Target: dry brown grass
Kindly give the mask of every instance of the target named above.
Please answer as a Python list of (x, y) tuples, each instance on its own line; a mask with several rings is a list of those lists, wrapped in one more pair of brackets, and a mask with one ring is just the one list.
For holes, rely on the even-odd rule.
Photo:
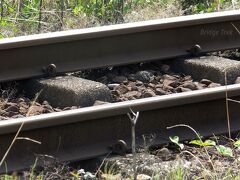
[(135, 10), (125, 15), (124, 14), (124, 18), (125, 22), (133, 22), (149, 20), (154, 19), (166, 18), (170, 17), (181, 16), (183, 13), (181, 5), (179, 1), (175, 0), (171, 0), (167, 3), (163, 4), (158, 3), (154, 3), (153, 5), (145, 7), (138, 6), (134, 8)]
[[(9, 37), (25, 35), (58, 31), (65, 30), (74, 29), (78, 29), (92, 27), (100, 26), (110, 24), (114, 24), (126, 22), (126, 23), (131, 22), (141, 21), (153, 19), (164, 18), (168, 17), (179, 16), (183, 14), (181, 4), (181, 2), (175, 0), (164, 1), (158, 1), (151, 3), (139, 3), (139, 5), (134, 4), (132, 8), (125, 14), (120, 14), (118, 20), (113, 19), (109, 21), (93, 16), (95, 14), (89, 15), (79, 12), (79, 14), (74, 14), (71, 9), (65, 9), (63, 12), (62, 10), (63, 16), (62, 18), (61, 15), (54, 2), (51, 6), (51, 2), (45, 1), (44, 2), (43, 10), (41, 12), (41, 19), (39, 24), (38, 16), (29, 18), (30, 19), (24, 19), (20, 16), (17, 18), (12, 17), (9, 14), (9, 23), (5, 26), (0, 26), (0, 36), (1, 34), (5, 37)], [(40, 23), (40, 28), (38, 27)], [(111, 14), (112, 12), (108, 12)]]
[[(139, 5), (134, 7), (134, 11), (132, 11), (128, 13), (123, 15), (123, 22), (127, 23), (132, 22), (142, 21), (156, 19), (171, 17), (180, 16), (183, 14), (182, 8), (180, 2), (176, 0), (171, 0), (164, 4), (162, 3), (154, 3), (148, 6), (143, 7)], [(94, 27), (104, 25), (99, 19), (93, 16), (90, 17), (83, 14), (80, 14), (76, 19), (76, 16), (71, 16), (71, 14), (70, 14), (64, 18), (64, 22), (63, 27), (64, 30), (75, 29), (79, 29), (83, 28)], [(109, 24), (113, 24), (115, 23), (111, 23)]]

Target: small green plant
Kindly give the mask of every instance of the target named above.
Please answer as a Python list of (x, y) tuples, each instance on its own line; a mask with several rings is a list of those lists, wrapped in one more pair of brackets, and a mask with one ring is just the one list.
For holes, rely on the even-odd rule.
[(4, 36), (1, 32), (0, 35), (0, 39), (4, 38)]
[(210, 139), (204, 141), (204, 142), (200, 140), (193, 140), (188, 143), (191, 144), (203, 147), (208, 146), (216, 146), (216, 142), (212, 140), (208, 140)]
[(217, 145), (219, 146), (215, 146), (220, 155), (229, 157), (233, 157), (233, 153), (231, 148), (229, 147), (228, 147), (221, 145)]
[(154, 173), (153, 174), (151, 178), (153, 179), (151, 180), (160, 180), (161, 179), (160, 172), (156, 172)]
[(70, 172), (70, 175), (77, 179), (80, 179), (80, 177), (78, 173), (79, 172)]
[(30, 180), (34, 180), (36, 177), (35, 176), (35, 172), (38, 160), (38, 159), (37, 157), (31, 169), (30, 174), (29, 180), (30, 178)]
[(184, 149), (184, 144), (180, 143), (179, 141), (179, 137), (177, 136), (173, 136), (175, 137), (169, 137), (170, 141), (179, 147), (181, 150)]
[(166, 178), (166, 180), (183, 180), (185, 179), (185, 175), (183, 167), (183, 165), (179, 162), (178, 166), (170, 171), (167, 175)]
[(181, 162), (182, 161), (179, 161), (176, 167), (170, 167), (170, 168), (167, 173), (163, 175), (160, 170), (153, 173), (152, 177), (151, 175), (152, 180), (159, 180), (163, 179), (168, 180), (181, 180), (188, 179), (187, 176), (186, 172), (185, 171)]
[(143, 148), (146, 153), (149, 152), (149, 149), (153, 143), (156, 138), (156, 135), (154, 134), (147, 135), (145, 134), (143, 135), (142, 136), (143, 140), (143, 144), (141, 148)]
[(89, 172), (85, 172), (84, 169), (81, 169), (76, 172), (70, 172), (70, 175), (74, 178), (78, 180), (78, 179), (83, 180), (95, 180), (96, 178), (97, 177), (93, 174)]
[(118, 178), (120, 174), (119, 173), (117, 169), (116, 163), (106, 162), (104, 165), (104, 166), (100, 174), (101, 174), (101, 178), (106, 179), (116, 179), (117, 176)]
[[(208, 139), (209, 140), (205, 140), (204, 142), (200, 140), (193, 140), (188, 143), (191, 144), (196, 145), (202, 147), (211, 146), (215, 146), (215, 147), (219, 154), (224, 156), (233, 157), (233, 153), (231, 148), (221, 145), (216, 145), (216, 142), (212, 140)], [(236, 141), (234, 144), (236, 147), (239, 146), (240, 146), (240, 141)]]
[(240, 139), (238, 139), (234, 142), (234, 146), (239, 149), (240, 149)]

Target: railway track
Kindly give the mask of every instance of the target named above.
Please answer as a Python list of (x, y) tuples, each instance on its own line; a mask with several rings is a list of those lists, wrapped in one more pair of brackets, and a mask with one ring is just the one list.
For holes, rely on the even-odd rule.
[[(181, 123), (189, 125), (196, 129), (204, 136), (227, 132), (226, 107), (226, 86), (213, 88), (128, 101), (101, 105), (60, 112), (3, 121), (0, 121), (0, 137), (1, 141), (0, 152), (0, 157), (3, 157), (20, 126), (24, 125), (19, 136), (26, 137), (40, 141), (41, 145), (28, 141), (16, 140), (6, 159), (7, 166), (9, 171), (25, 168), (31, 166), (37, 156), (52, 156), (62, 161), (70, 161), (86, 159), (105, 154), (111, 151), (119, 151), (130, 148), (131, 134), (131, 124), (127, 115), (131, 110), (141, 112), (136, 127), (137, 143), (141, 144), (143, 134), (156, 134), (155, 144), (163, 143), (169, 135), (177, 134), (183, 139), (191, 138), (195, 136), (187, 129), (179, 129), (167, 130), (166, 127)], [(36, 35), (6, 39), (0, 40), (0, 78), (1, 82), (53, 75), (85, 69), (128, 64), (139, 62), (146, 62), (185, 56), (198, 55), (204, 53), (240, 47), (240, 36), (238, 30), (240, 26), (240, 11), (235, 11), (223, 12), (189, 16), (119, 25)], [(239, 104), (229, 102), (229, 106), (232, 132), (240, 129), (239, 118), (240, 111)], [(240, 84), (227, 85), (228, 97), (236, 100), (240, 99)], [(212, 35), (213, 32), (232, 32), (227, 35)], [(127, 145), (119, 144), (120, 140), (125, 141)], [(1, 167), (1, 172), (5, 172), (5, 167)]]

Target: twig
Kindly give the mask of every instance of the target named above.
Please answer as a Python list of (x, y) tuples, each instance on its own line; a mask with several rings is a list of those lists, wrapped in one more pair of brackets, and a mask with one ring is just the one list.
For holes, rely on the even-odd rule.
[(64, 8), (64, 0), (60, 0), (61, 5), (60, 3), (61, 8), (60, 6), (61, 9), (60, 20), (60, 30), (62, 30), (63, 24)]
[(124, 0), (121, 0), (121, 11), (123, 17), (124, 9)]
[(102, 10), (101, 8), (102, 12), (102, 22), (105, 24), (106, 23), (105, 20), (106, 13), (105, 8), (105, 0), (102, 0)]
[(228, 126), (228, 131), (229, 139), (231, 139), (231, 127), (230, 120), (229, 109), (228, 96), (227, 81), (227, 70), (225, 70), (225, 95), (226, 109), (227, 122)]
[(99, 16), (98, 15), (99, 8), (98, 1), (99, 0), (95, 0), (95, 9), (94, 14), (95, 12), (95, 17)]
[(127, 114), (131, 122), (131, 125), (132, 129), (131, 127), (132, 141), (132, 146), (133, 162), (133, 166), (134, 176), (134, 180), (138, 179), (137, 178), (137, 172), (136, 157), (136, 144), (135, 129), (136, 124), (139, 117), (139, 112), (136, 113), (132, 111), (132, 110), (130, 107), (131, 114), (129, 113)]
[(240, 36), (240, 31), (239, 30), (235, 25), (235, 24), (231, 22), (231, 24), (235, 29), (238, 33)]
[[(5, 21), (11, 22), (15, 22), (15, 20), (20, 21), (31, 22), (35, 23), (39, 23), (39, 21), (38, 20), (24, 19), (19, 18), (15, 19), (13, 18), (9, 18)], [(48, 25), (51, 23), (47, 23), (43, 21), (41, 21), (41, 24)]]
[(18, 137), (15, 139), (20, 140), (25, 140), (33, 142), (39, 144), (41, 144), (41, 142), (27, 137)]
[(3, 4), (4, 0), (1, 0), (0, 4), (1, 12), (1, 16), (0, 21), (2, 21), (3, 17), (3, 9), (4, 11)]
[[(185, 153), (190, 155), (196, 159), (202, 167), (204, 170), (204, 171), (208, 173), (210, 177), (214, 176), (205, 168), (205, 167), (198, 157), (193, 154), (190, 152), (186, 150), (184, 151), (183, 151), (179, 154), (181, 154)], [(214, 179), (214, 178), (210, 178), (213, 179)]]
[(221, 5), (221, 0), (217, 0), (217, 11), (220, 11)]
[[(5, 153), (3, 157), (0, 162), (0, 167), (2, 166), (5, 161), (5, 160), (11, 149), (16, 140), (17, 140), (18, 136), (22, 129), (24, 125), (24, 121), (23, 121), (20, 126), (16, 134), (9, 147)], [(29, 116), (32, 109), (33, 104), (35, 103), (41, 92), (41, 90), (36, 96), (29, 109), (26, 115), (27, 116)]]
[(227, 100), (231, 102), (240, 103), (240, 101), (228, 98)]
[(42, 13), (42, 6), (43, 0), (40, 0), (39, 5), (39, 13), (38, 22), (39, 20), (38, 27), (38, 33), (39, 33), (41, 29), (41, 25)]
[(197, 156), (196, 156), (189, 151), (185, 150), (179, 153), (181, 154), (186, 153), (190, 155), (196, 159), (204, 169), (204, 170), (208, 171), (207, 170)]
[(235, 0), (231, 0), (233, 10), (234, 9), (236, 9), (235, 4), (236, 6), (236, 1)]
[(3, 163), (4, 163), (6, 158), (10, 151), (18, 136), (23, 127), (24, 123), (23, 121), (21, 124), (21, 125), (18, 130), (14, 138), (6, 152), (3, 157), (0, 163), (0, 167), (1, 167)]
[(17, 10), (17, 12), (15, 16), (15, 21), (14, 22), (16, 23), (18, 17), (21, 12), (22, 7), (24, 3), (23, 4), (23, 0), (19, 0)]

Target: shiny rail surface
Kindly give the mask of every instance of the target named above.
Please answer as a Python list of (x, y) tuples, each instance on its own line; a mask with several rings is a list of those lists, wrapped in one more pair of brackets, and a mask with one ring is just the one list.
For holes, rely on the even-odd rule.
[(76, 30), (35, 35), (12, 38), (0, 40), (0, 81), (6, 81), (27, 78), (49, 74), (55, 74), (85, 69), (124, 64), (156, 60), (188, 55), (192, 53), (200, 53), (240, 47), (240, 36), (237, 29), (240, 29), (240, 11), (226, 11), (206, 14), (194, 15), (132, 23)]
[[(140, 116), (136, 126), (137, 140), (137, 145), (142, 145), (142, 135), (148, 135), (155, 134), (154, 144), (164, 143), (169, 135), (178, 135), (182, 139), (195, 138), (195, 135), (188, 129), (181, 128), (179, 129), (167, 130), (166, 127), (182, 123), (192, 126), (203, 136), (227, 132), (227, 126), (225, 97), (226, 87), (219, 87), (214, 88), (161, 96), (124, 102), (108, 104), (97, 106), (62, 112), (53, 113), (19, 119), (15, 119), (4, 121), (0, 121), (0, 137), (1, 141), (0, 152), (0, 157), (2, 157), (12, 140), (16, 132), (23, 122), (24, 126), (20, 136), (27, 137), (41, 142), (41, 145), (29, 141), (19, 140), (15, 143), (6, 160), (9, 171), (28, 167), (32, 165), (36, 157), (44, 155), (52, 156), (61, 161), (68, 161), (86, 159), (105, 154), (110, 152), (118, 140), (124, 140), (129, 146), (131, 141), (131, 125), (127, 115), (130, 111), (130, 107), (134, 111), (140, 111)], [(230, 103), (231, 130), (235, 131), (240, 129), (240, 111), (239, 104), (235, 103)], [(240, 84), (235, 85), (230, 85), (227, 87), (229, 97), (238, 100), (240, 99)], [(2, 166), (1, 172), (6, 171)]]

